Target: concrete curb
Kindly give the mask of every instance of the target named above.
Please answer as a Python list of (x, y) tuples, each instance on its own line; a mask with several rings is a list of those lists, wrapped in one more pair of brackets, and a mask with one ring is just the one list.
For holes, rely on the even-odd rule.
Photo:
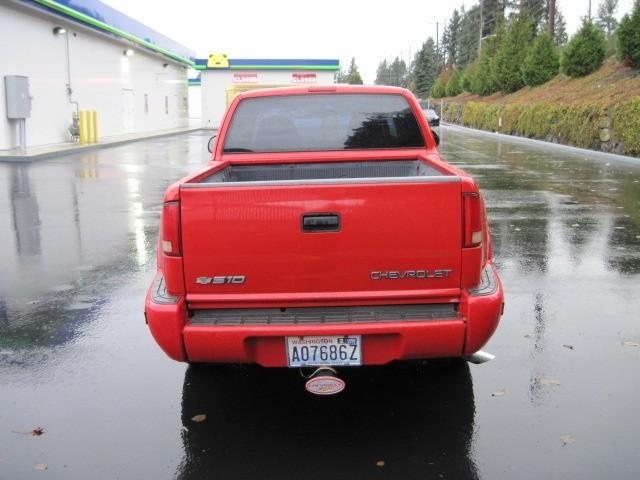
[(567, 145), (548, 142), (543, 140), (534, 139), (470, 128), (445, 122), (441, 122), (443, 127), (472, 132), (480, 135), (484, 135), (512, 142), (544, 148), (560, 150), (563, 152), (586, 157), (592, 160), (611, 161), (636, 165), (640, 165), (640, 158), (611, 153), (604, 152), (577, 147)]
[(4, 154), (0, 151), (0, 162), (28, 162), (46, 159), (56, 157), (84, 153), (95, 150), (113, 147), (135, 142), (145, 140), (189, 133), (197, 131), (208, 131), (209, 129), (198, 127), (188, 128), (180, 130), (149, 132), (149, 134), (142, 134), (139, 136), (114, 140), (96, 144), (72, 146), (61, 144), (56, 151), (56, 146), (52, 146), (50, 151), (32, 154)]

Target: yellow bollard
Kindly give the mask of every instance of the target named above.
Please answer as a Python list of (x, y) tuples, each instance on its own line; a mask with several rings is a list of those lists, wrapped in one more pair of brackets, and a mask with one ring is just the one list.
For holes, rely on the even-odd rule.
[(86, 111), (87, 125), (87, 137), (88, 143), (95, 143), (95, 134), (92, 111)]
[(79, 130), (80, 144), (86, 144), (88, 139), (87, 134), (87, 118), (86, 111), (79, 111)]
[(98, 121), (97, 111), (91, 111), (91, 112), (93, 119), (94, 140), (95, 144), (99, 142)]

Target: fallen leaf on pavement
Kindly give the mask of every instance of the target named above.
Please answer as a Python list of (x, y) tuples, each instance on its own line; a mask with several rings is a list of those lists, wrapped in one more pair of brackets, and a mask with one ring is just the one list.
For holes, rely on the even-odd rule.
[(14, 433), (19, 434), (27, 436), (40, 436), (44, 434), (45, 432), (43, 428), (41, 427), (37, 427), (35, 428), (29, 432), (25, 432), (13, 431), (11, 432)]
[(33, 466), (34, 469), (38, 470), (43, 471), (47, 469), (47, 465), (42, 463), (38, 463)]
[(565, 348), (572, 350), (574, 350), (574, 346), (572, 345), (566, 344), (561, 345)]
[(544, 385), (561, 385), (561, 382), (557, 380), (551, 379), (542, 379), (541, 382)]
[(195, 422), (201, 422), (205, 420), (206, 418), (206, 414), (199, 414), (192, 417), (191, 420)]
[(563, 446), (572, 444), (575, 442), (575, 438), (571, 435), (569, 434), (567, 434), (560, 437), (563, 443)]
[(376, 462), (376, 466), (379, 467), (384, 467), (385, 463), (384, 461), (380, 460)]
[(506, 394), (505, 389), (502, 389), (492, 393), (491, 396), (502, 396)]
[(640, 343), (639, 342), (629, 341), (624, 341), (623, 344), (623, 346), (632, 347), (640, 347)]

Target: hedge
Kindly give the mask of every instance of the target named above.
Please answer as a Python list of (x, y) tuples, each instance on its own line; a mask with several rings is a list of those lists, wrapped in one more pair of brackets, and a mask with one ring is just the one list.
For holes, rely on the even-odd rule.
[(612, 129), (619, 140), (624, 146), (625, 153), (633, 155), (640, 156), (640, 97), (636, 97), (631, 100), (616, 106), (612, 113)]
[[(539, 139), (586, 148), (600, 150), (602, 146), (599, 135), (601, 127), (609, 125), (612, 139), (609, 149), (632, 155), (640, 155), (640, 97), (635, 97), (628, 101), (617, 104), (609, 109), (604, 104), (570, 104), (540, 103), (501, 105), (472, 101), (462, 104), (453, 102), (446, 105), (444, 120), (474, 128)], [(498, 126), (502, 117), (502, 126)]]

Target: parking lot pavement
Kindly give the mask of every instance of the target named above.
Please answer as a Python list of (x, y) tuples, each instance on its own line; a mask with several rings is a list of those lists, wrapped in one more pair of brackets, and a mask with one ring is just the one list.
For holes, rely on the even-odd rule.
[[(507, 295), (504, 319), (486, 349), (498, 357), (487, 365), (407, 363), (343, 371), (348, 388), (333, 399), (307, 395), (298, 371), (255, 367), (189, 368), (166, 358), (151, 338), (142, 315), (144, 292), (154, 272), (154, 251), (162, 194), (167, 185), (207, 162), (206, 133), (185, 134), (26, 164), (0, 164), (0, 245), (4, 246), (0, 272), (0, 479), (223, 478), (227, 479), (316, 478), (490, 478), (636, 478), (640, 463), (637, 453), (640, 357), (640, 166), (593, 161), (583, 156), (442, 127), (442, 156), (475, 175), (485, 193), (493, 232), (495, 253)], [(204, 422), (191, 419), (205, 414)]]

